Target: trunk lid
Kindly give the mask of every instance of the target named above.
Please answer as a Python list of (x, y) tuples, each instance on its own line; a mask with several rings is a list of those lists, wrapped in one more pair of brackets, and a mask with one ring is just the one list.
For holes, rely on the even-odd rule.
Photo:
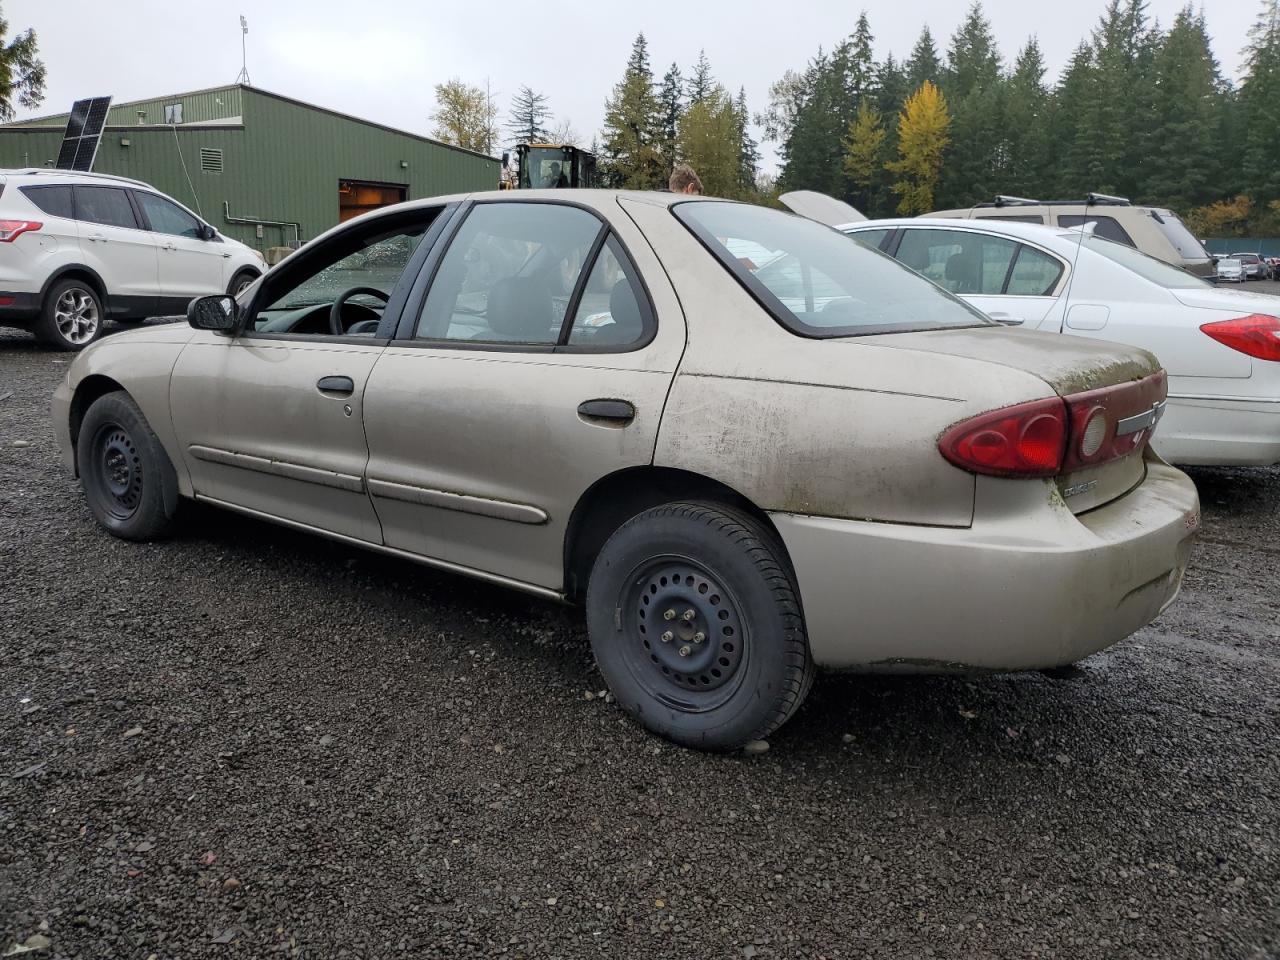
[(864, 221), (868, 218), (851, 205), (825, 194), (814, 191), (802, 190), (784, 193), (777, 199), (787, 208), (798, 215), (832, 227), (837, 227)]
[[(1036, 377), (1067, 403), (1070, 418), (1087, 417), (1090, 411), (1101, 409), (1108, 423), (1105, 444), (1115, 443), (1124, 453), (1104, 462), (1071, 465), (1054, 478), (1056, 493), (1073, 513), (1081, 513), (1121, 497), (1145, 477), (1144, 454), (1162, 409), (1167, 389), (1163, 368), (1152, 354), (1138, 348), (1094, 340), (1067, 338), (1054, 334), (989, 327), (978, 327), (860, 338), (884, 346), (965, 357), (1014, 368)], [(1083, 438), (1073, 429), (1067, 440), (1069, 454), (1077, 450)]]

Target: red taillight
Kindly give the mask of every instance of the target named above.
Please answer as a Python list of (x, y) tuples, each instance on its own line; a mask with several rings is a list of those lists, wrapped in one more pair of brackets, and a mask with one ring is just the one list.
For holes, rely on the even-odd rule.
[(25, 220), (0, 220), (0, 242), (11, 242), (24, 233), (41, 229), (44, 225), (40, 222)]
[(1049, 398), (1002, 409), (967, 420), (951, 428), (939, 440), (940, 451), (950, 462), (963, 469), (987, 475), (1017, 477), (1053, 476), (1059, 473), (1063, 460), (1067, 430), (1066, 404), (1059, 398)]
[(1144, 379), (1057, 398), (1049, 398), (997, 410), (962, 422), (949, 429), (939, 440), (939, 451), (954, 465), (975, 473), (1007, 477), (1051, 477), (1106, 463), (1139, 451), (1149, 439), (1163, 409), (1167, 378), (1162, 370)]
[(1200, 328), (1206, 335), (1233, 349), (1258, 359), (1274, 361), (1280, 361), (1280, 318), (1270, 315), (1254, 314), (1245, 317), (1203, 324)]

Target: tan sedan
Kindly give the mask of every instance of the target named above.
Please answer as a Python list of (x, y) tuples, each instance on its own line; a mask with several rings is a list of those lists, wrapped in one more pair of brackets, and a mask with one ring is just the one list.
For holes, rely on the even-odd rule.
[(649, 729), (686, 745), (725, 749), (768, 735), (799, 707), (818, 668), (905, 671), (1021, 670), (1065, 665), (1118, 641), (1154, 618), (1177, 594), (1199, 515), (1193, 484), (1147, 449), (1165, 400), (1165, 376), (1151, 355), (1129, 347), (1007, 330), (892, 260), (813, 222), (761, 207), (669, 195), (591, 191), (532, 191), (423, 200), (367, 214), (315, 239), (238, 297), (194, 300), (185, 325), (154, 326), (104, 339), (78, 356), (53, 401), (55, 427), (96, 519), (116, 536), (143, 541), (169, 532), (184, 499), (196, 499), (417, 562), (584, 605), (596, 661), (620, 704)]

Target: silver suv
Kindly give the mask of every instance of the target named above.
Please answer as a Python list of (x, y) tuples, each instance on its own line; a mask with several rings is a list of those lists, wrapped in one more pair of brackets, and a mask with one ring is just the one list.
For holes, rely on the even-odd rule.
[(241, 291), (265, 270), (261, 257), (249, 247), (225, 236), (182, 205), (139, 181), (97, 174), (47, 169), (0, 170), (0, 325), (27, 328), (48, 345), (61, 350), (80, 350), (102, 334), (106, 319), (121, 321), (140, 320), (152, 315), (183, 312), (192, 297)]
[(1201, 278), (1212, 278), (1215, 273), (1214, 261), (1209, 253), (1175, 213), (1168, 209), (1133, 205), (1125, 198), (1092, 193), (1082, 200), (1054, 200), (1044, 201), (999, 195), (994, 201), (967, 208), (941, 211), (924, 215), (933, 218), (989, 219), (1066, 227), (1075, 227), (1094, 222), (1096, 235), (1133, 247), (1148, 255), (1183, 268)]

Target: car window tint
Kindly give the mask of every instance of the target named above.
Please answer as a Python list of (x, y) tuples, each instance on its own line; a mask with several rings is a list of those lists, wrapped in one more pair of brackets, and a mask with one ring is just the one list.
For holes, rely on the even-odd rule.
[(1064, 227), (1076, 227), (1089, 222), (1096, 223), (1094, 235), (1133, 247), (1137, 247), (1129, 235), (1115, 218), (1108, 216), (1089, 214), (1091, 215), (1058, 215), (1058, 225)]
[(124, 189), (111, 187), (77, 186), (75, 190), (75, 211), (79, 220), (105, 225), (137, 229), (139, 226), (132, 206)]
[(993, 295), (1002, 293), (1005, 281), (1017, 244), (1007, 239), (968, 231), (929, 229), (907, 229), (901, 241), (896, 255), (897, 259), (949, 291), (959, 295)]
[(585, 284), (567, 340), (570, 345), (597, 347), (626, 347), (641, 341), (648, 331), (643, 297), (633, 269), (621, 250), (616, 239), (611, 236), (597, 257)]
[(990, 324), (982, 314), (898, 265), (894, 260), (830, 228), (798, 216), (751, 205), (704, 200), (678, 202), (671, 207), (674, 216), (687, 226), (707, 249), (780, 324), (798, 334), (811, 337), (837, 337)]
[(71, 185), (52, 185), (25, 187), (21, 188), (21, 192), (39, 209), (48, 215), (70, 219), (74, 218), (74, 212)]
[(890, 229), (869, 229), (867, 230), (857, 230), (849, 232), (849, 236), (856, 240), (873, 249), (880, 249), (882, 243), (885, 237), (891, 232)]
[(418, 320), (415, 336), (420, 339), (549, 345), (559, 342), (567, 307), (592, 246), (602, 227), (600, 221), (583, 209), (559, 204), (513, 202), (477, 203), (459, 229), (441, 261)]
[(1018, 255), (1005, 292), (1010, 295), (1033, 296), (1046, 296), (1052, 293), (1064, 269), (1058, 260), (1036, 249), (1024, 245), (1019, 248)]
[(199, 237), (199, 223), (194, 216), (190, 215), (175, 204), (159, 196), (141, 191), (135, 191), (135, 195), (153, 231), (165, 234), (188, 237), (195, 239)]

